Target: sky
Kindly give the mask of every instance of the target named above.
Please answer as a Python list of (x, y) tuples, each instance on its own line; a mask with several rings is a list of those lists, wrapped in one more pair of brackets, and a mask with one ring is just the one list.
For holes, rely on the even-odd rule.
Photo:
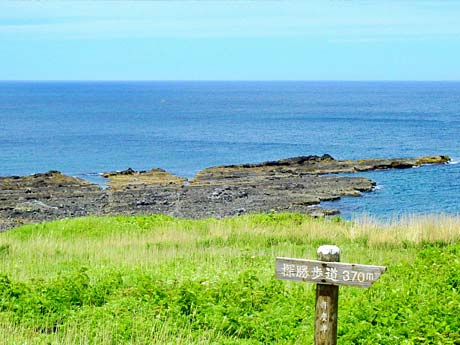
[(392, 1), (261, 1), (103, 1), (15, 1), (1, 0), (0, 5), (0, 80), (460, 80), (460, 1)]

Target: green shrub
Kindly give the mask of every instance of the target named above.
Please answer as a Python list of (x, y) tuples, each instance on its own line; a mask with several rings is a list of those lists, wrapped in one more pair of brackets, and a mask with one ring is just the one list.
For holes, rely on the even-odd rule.
[[(121, 344), (181, 343), (186, 344), (278, 344), (313, 343), (315, 285), (274, 280), (274, 256), (312, 257), (318, 245), (332, 241), (321, 230), (332, 225), (346, 234), (349, 224), (324, 220), (313, 220), (304, 216), (274, 213), (229, 219), (192, 221), (156, 216), (75, 219), (31, 226), (0, 234), (2, 243), (0, 286), (0, 332), (10, 337), (2, 339), (5, 343), (64, 344), (84, 343)], [(375, 246), (363, 234), (352, 239), (338, 236), (334, 237), (342, 249), (343, 261), (388, 265), (388, 271), (369, 289), (340, 287), (338, 336), (340, 344), (437, 344), (460, 345), (458, 308), (460, 304), (460, 244), (447, 241), (402, 242)], [(309, 236), (309, 223), (318, 228), (314, 237)]]

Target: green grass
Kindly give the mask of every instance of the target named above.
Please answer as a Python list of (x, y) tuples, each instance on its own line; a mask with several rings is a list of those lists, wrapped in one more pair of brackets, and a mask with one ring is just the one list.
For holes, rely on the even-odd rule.
[(315, 258), (317, 246), (324, 244), (336, 244), (342, 249), (342, 261), (388, 266), (388, 271), (369, 289), (340, 287), (338, 337), (341, 344), (460, 344), (460, 222), (458, 218), (444, 216), (412, 218), (390, 224), (380, 224), (370, 221), (351, 223), (338, 218), (317, 220), (297, 214), (268, 214), (244, 216), (230, 219), (182, 220), (161, 216), (82, 218), (25, 226), (0, 234), (0, 333), (4, 344), (313, 344), (315, 285), (274, 280), (275, 256)]

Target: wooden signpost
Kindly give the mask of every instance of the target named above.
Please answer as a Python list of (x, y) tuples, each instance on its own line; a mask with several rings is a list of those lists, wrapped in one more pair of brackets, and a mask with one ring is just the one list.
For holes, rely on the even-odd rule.
[(276, 258), (276, 278), (278, 279), (317, 283), (315, 315), (315, 345), (333, 345), (337, 344), (337, 324), (338, 302), (338, 289), (340, 285), (347, 286), (369, 287), (386, 271), (386, 267), (380, 266), (340, 263), (340, 250), (337, 246), (325, 245), (318, 248), (317, 252), (318, 256), (318, 260), (313, 260), (289, 258), (280, 257)]

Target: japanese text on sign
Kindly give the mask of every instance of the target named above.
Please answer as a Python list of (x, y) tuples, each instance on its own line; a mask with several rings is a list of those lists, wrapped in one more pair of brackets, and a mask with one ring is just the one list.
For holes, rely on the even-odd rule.
[(352, 285), (366, 287), (370, 286), (373, 282), (377, 280), (386, 269), (384, 266), (378, 266), (351, 264), (330, 262), (325, 262), (314, 260), (308, 260), (284, 258), (277, 258), (276, 275), (278, 279), (293, 280), (311, 282), (334, 285)]

